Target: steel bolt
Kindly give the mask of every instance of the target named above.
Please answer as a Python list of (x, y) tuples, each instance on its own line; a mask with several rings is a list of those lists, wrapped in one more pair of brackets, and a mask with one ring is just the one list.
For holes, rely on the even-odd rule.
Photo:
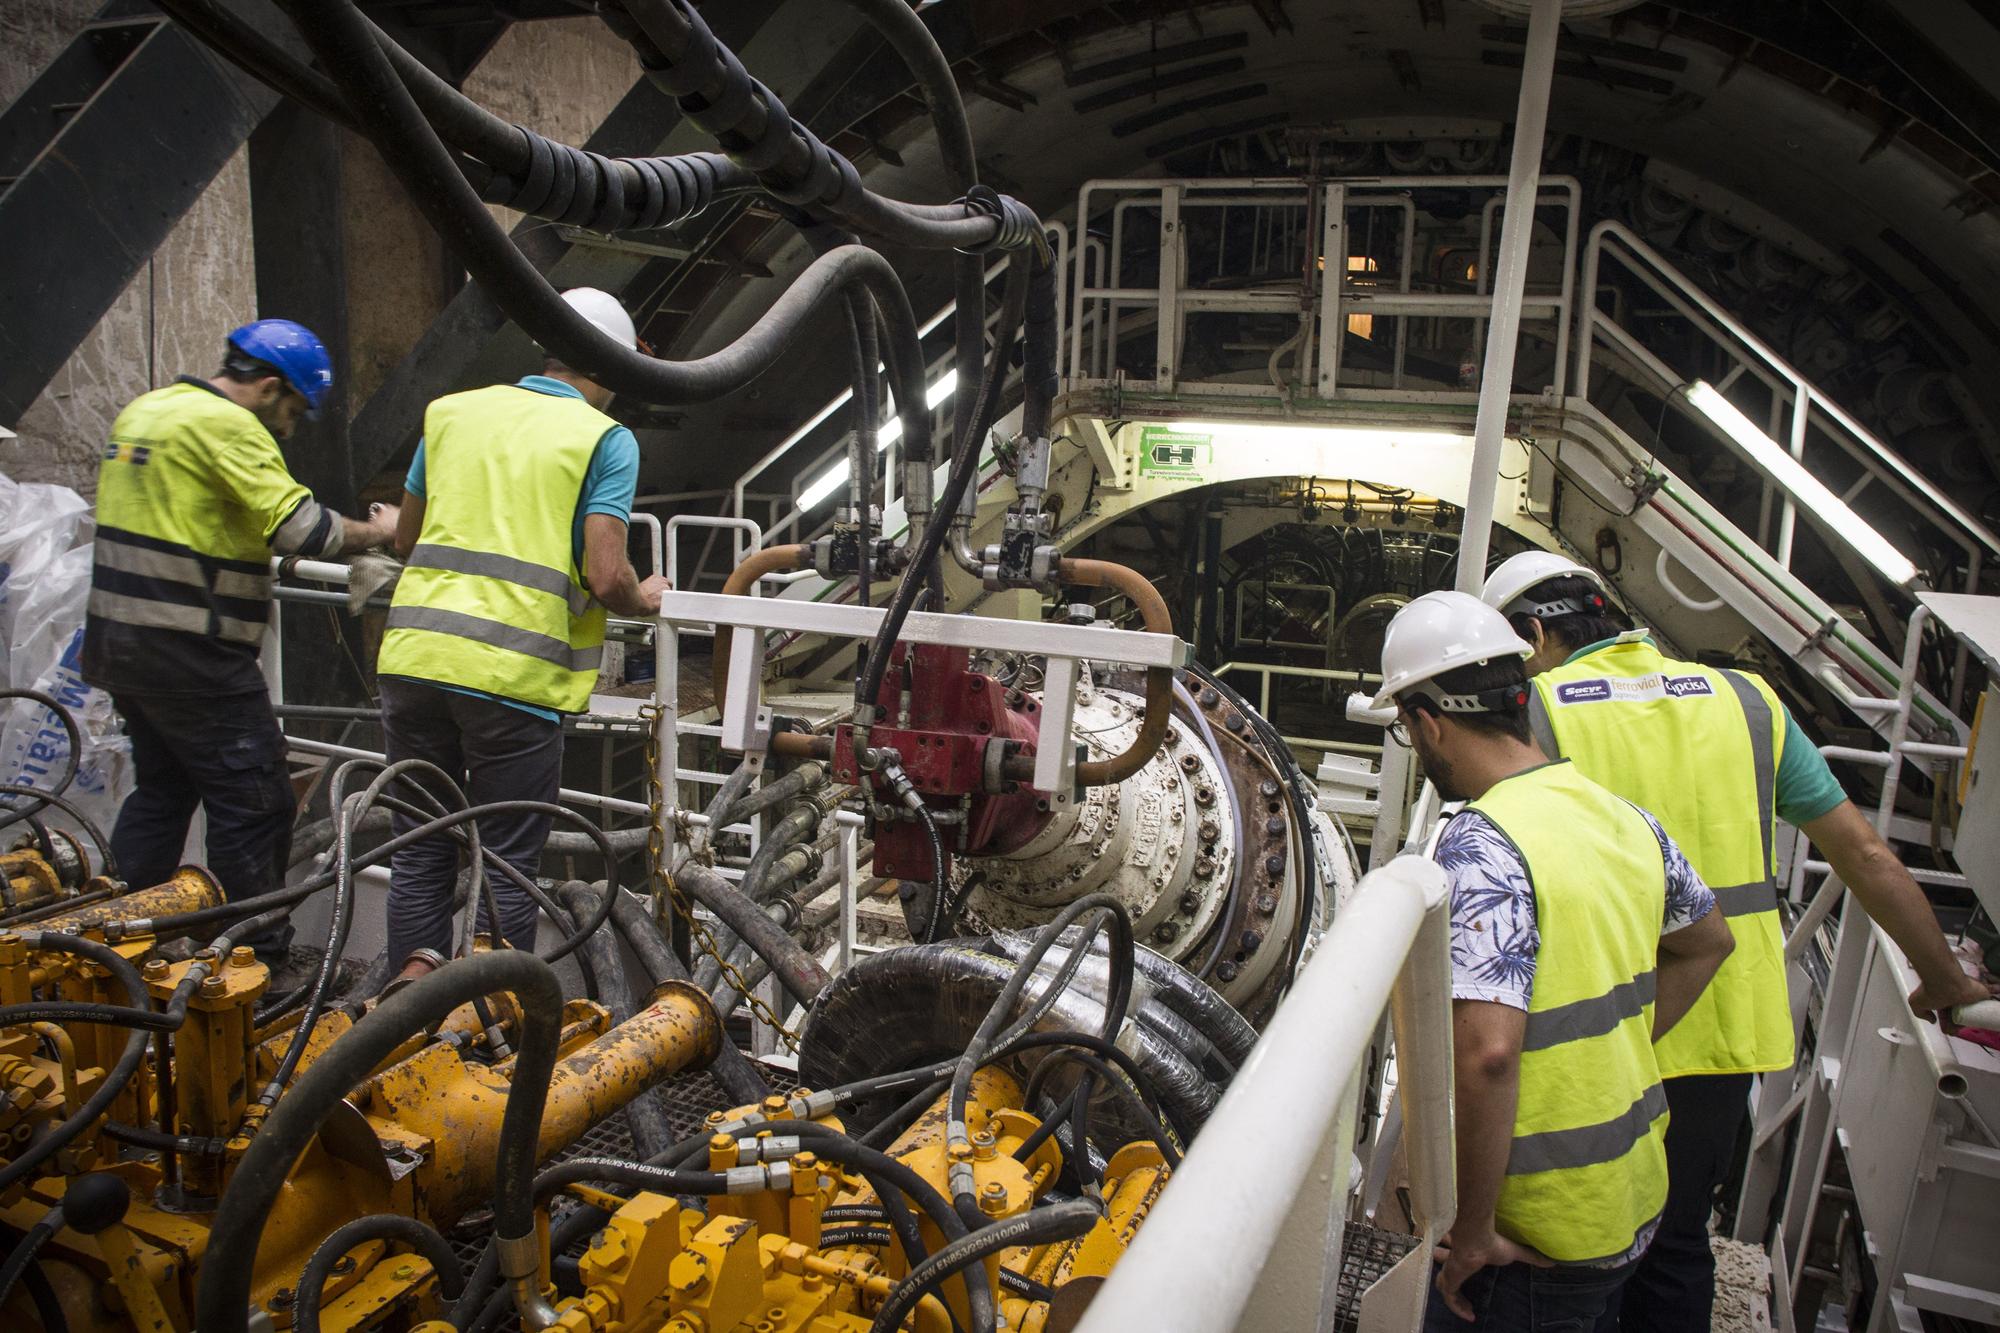
[(1163, 943), (1174, 938), (1177, 932), (1172, 922), (1163, 922), (1153, 931), (1155, 940)]
[(1216, 972), (1217, 977), (1225, 983), (1234, 981), (1240, 972), (1234, 961), (1224, 960), (1217, 965)]
[(1192, 912), (1199, 908), (1201, 901), (1200, 895), (1191, 890), (1182, 893), (1180, 900), (1180, 906), (1183, 911)]
[(993, 1182), (984, 1187), (980, 1195), (979, 1204), (982, 1212), (992, 1216), (997, 1216), (1004, 1212), (1007, 1202), (1007, 1192), (1005, 1186), (998, 1182)]
[(289, 1288), (279, 1288), (273, 1295), (269, 1303), (270, 1307), (275, 1310), (289, 1309), (294, 1304), (295, 1296), (293, 1290)]
[(1195, 872), (1198, 876), (1205, 877), (1213, 875), (1217, 868), (1217, 863), (1214, 857), (1203, 853), (1195, 862)]
[(251, 965), (256, 961), (254, 948), (238, 945), (231, 949), (228, 961), (230, 966), (241, 967), (246, 967)]
[(1191, 753), (1182, 757), (1180, 764), (1181, 769), (1190, 774), (1196, 773), (1200, 768), (1200, 762), (1197, 756)]
[(1277, 907), (1277, 900), (1274, 895), (1263, 894), (1258, 896), (1255, 902), (1256, 909), (1261, 913), (1268, 914), (1274, 913)]
[(1280, 790), (1278, 785), (1274, 780), (1266, 779), (1260, 785), (1259, 791), (1262, 796), (1269, 798), (1277, 796)]
[(202, 981), (200, 988), (200, 994), (204, 997), (214, 997), (223, 995), (226, 991), (226, 984), (221, 976), (209, 976)]
[(1225, 728), (1233, 733), (1241, 731), (1246, 724), (1241, 714), (1232, 713), (1225, 720)]
[(1247, 929), (1242, 932), (1241, 937), (1242, 946), (1245, 951), (1253, 951), (1259, 947), (1263, 941), (1263, 936), (1261, 932), (1255, 929)]
[(1203, 820), (1199, 827), (1198, 836), (1202, 842), (1214, 842), (1218, 840), (1220, 835), (1220, 828), (1217, 822), (1213, 820)]
[(1211, 688), (1202, 690), (1200, 697), (1200, 703), (1205, 707), (1213, 707), (1221, 700), (1218, 692)]
[(142, 973), (144, 979), (149, 981), (160, 980), (166, 977), (169, 971), (169, 965), (164, 959), (153, 959), (145, 963)]
[(1273, 816), (1267, 820), (1265, 828), (1268, 835), (1281, 835), (1285, 830), (1285, 822), (1280, 816)]
[(332, 1268), (332, 1272), (337, 1275), (343, 1275), (353, 1271), (355, 1263), (351, 1256), (344, 1256), (335, 1262)]
[(1165, 733), (1165, 743), (1170, 746), (1177, 744), (1180, 738), (1178, 730), (1170, 725)]
[(1215, 793), (1212, 787), (1205, 785), (1196, 788), (1195, 799), (1197, 804), (1204, 807), (1213, 804), (1215, 800)]
[[(399, 1281), (406, 1281), (412, 1279), (415, 1275), (416, 1271), (413, 1265), (403, 1264), (395, 1268), (391, 1274), (392, 1279)], [(338, 1266), (335, 1271), (339, 1271)]]
[(1264, 863), (1266, 874), (1275, 880), (1283, 874), (1285, 867), (1285, 858), (1281, 855), (1274, 854), (1267, 857)]

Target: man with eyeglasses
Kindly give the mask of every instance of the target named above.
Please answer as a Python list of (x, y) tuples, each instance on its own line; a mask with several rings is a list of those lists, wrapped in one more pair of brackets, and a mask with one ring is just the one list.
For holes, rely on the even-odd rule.
[(1529, 732), (1524, 661), (1530, 651), (1498, 613), (1466, 593), (1437, 591), (1411, 602), (1392, 621), (1385, 640), (1378, 707), (1396, 706), (1398, 724), (1443, 798), (1468, 802), (1441, 833), (1433, 853), (1450, 880), (1454, 1071), (1458, 1212), (1438, 1254), (1437, 1292), (1426, 1313), (1426, 1333), (1541, 1333), (1588, 1328), (1612, 1305), (1646, 1249), (1667, 1197), (1666, 1107), (1653, 1043), (1688, 1011), (1732, 946), (1714, 898), (1651, 817), (1538, 749)]
[[(110, 842), (120, 876), (137, 887), (163, 882), (178, 868), (195, 809), (206, 813), (205, 862), (229, 898), (253, 896), (279, 886), (287, 869), (295, 807), (283, 741), (258, 660), (269, 612), (272, 554), (328, 558), (387, 543), (395, 533), (396, 509), (378, 505), (366, 519), (345, 518), (318, 502), (289, 472), (278, 444), (321, 405), (334, 384), (328, 351), (311, 331), (293, 321), (266, 318), (229, 334), (221, 367), (207, 378), (187, 376), (133, 400), (116, 418), (99, 467), (92, 579), (81, 661), (85, 681), (110, 693), (131, 740), (137, 786), (120, 811)], [(291, 931), (287, 926), (242, 942), (269, 954), (283, 950)]]

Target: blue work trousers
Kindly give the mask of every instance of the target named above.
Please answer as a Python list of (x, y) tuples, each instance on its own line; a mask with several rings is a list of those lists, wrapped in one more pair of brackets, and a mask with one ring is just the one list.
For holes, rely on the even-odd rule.
[(1636, 1262), (1609, 1268), (1569, 1265), (1541, 1268), (1519, 1263), (1483, 1269), (1469, 1277), (1461, 1290), (1476, 1317), (1471, 1323), (1456, 1315), (1433, 1288), (1424, 1320), (1424, 1333), (1590, 1333), (1636, 1268)]

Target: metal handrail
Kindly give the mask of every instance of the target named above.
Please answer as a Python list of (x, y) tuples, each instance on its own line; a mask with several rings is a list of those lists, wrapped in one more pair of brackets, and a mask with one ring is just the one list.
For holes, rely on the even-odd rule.
[[(1970, 555), (1975, 573), (1983, 555), (2000, 555), (2000, 536), (1958, 505), (1823, 392), (1649, 243), (1624, 224), (1608, 218), (1592, 227), (1583, 255), (1583, 291), (1594, 294), (1605, 255), (1620, 263), (1791, 406), (1788, 446), (1794, 456), (1801, 456), (1814, 410), (1819, 411), (1826, 435), (1876, 479), (1884, 483)], [(1673, 387), (1684, 381), (1611, 318), (1598, 310), (1594, 297), (1580, 304), (1576, 342), (1575, 393), (1588, 398), (1593, 349), (1600, 334), (1638, 358)], [(1786, 554), (1789, 525), (1781, 522), (1780, 553)]]
[[(1421, 857), (1403, 857), (1365, 876), (1331, 926), (1136, 1237), (1079, 1324), (1080, 1333), (1121, 1333), (1130, 1329), (1321, 1328), (1330, 1326), (1350, 1181), (1357, 1092), (1384, 1007), (1394, 1001), (1412, 1199), (1423, 1233), (1418, 1249), (1424, 1257), (1454, 1215), (1447, 885), (1442, 869)], [(1393, 1312), (1400, 1327), (1414, 1327), (1426, 1288), (1417, 1283), (1413, 1308)], [(1245, 1170), (1243, 1144), (1257, 1143), (1262, 1168)]]

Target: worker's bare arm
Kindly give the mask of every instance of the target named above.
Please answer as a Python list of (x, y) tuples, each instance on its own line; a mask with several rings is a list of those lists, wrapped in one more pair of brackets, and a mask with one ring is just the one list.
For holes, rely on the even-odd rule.
[(640, 580), (626, 550), (626, 522), (607, 514), (587, 514), (584, 520), (585, 578), (592, 595), (614, 614), (626, 616), (649, 616), (658, 613), (661, 592), (669, 586), (663, 576), (656, 574)]
[(1449, 1306), (1465, 1320), (1475, 1316), (1459, 1289), (1480, 1268), (1521, 1262), (1547, 1267), (1549, 1259), (1495, 1232), (1495, 1214), (1511, 1148), (1519, 1084), (1520, 1061), (1527, 1016), (1523, 1010), (1490, 1001), (1460, 1000), (1453, 1002), (1453, 1013), (1458, 1212), (1438, 1256), (1437, 1288)]
[(1703, 917), (1660, 938), (1656, 977), (1653, 1035), (1656, 1041), (1684, 1017), (1734, 948), (1734, 938), (1720, 907), (1712, 907)]
[(1891, 849), (1851, 801), (1843, 801), (1827, 813), (1801, 826), (1822, 853), (1834, 872), (1907, 956), (1921, 983), (1909, 999), (1918, 1011), (1943, 1010), (1988, 998), (1985, 989), (1959, 969), (1924, 894)]

